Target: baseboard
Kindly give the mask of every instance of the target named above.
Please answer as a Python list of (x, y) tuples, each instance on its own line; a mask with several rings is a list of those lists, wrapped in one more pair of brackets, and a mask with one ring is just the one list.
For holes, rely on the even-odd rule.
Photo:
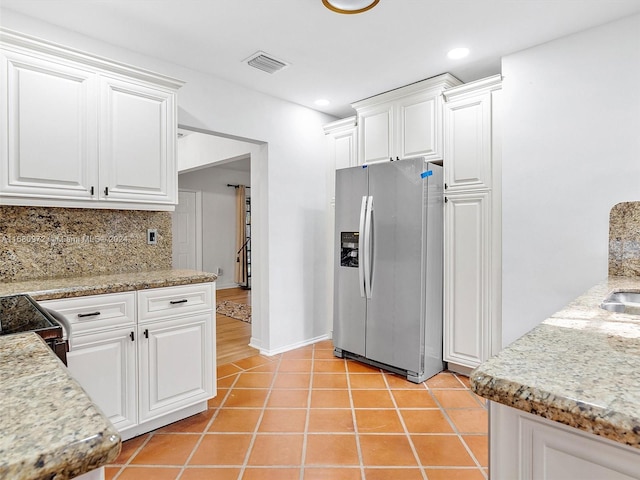
[(325, 334), (320, 336), (285, 346), (270, 350), (264, 349), (259, 346), (255, 343), (253, 337), (251, 340), (250, 346), (259, 350), (261, 354), (267, 356), (271, 356), (275, 355), (313, 344), (322, 341), (330, 339), (330, 334)]
[(242, 287), (235, 283), (225, 283), (223, 284), (219, 283), (219, 276), (216, 282), (216, 290), (222, 290), (236, 288), (242, 288)]
[(447, 369), (456, 373), (458, 373), (466, 376), (470, 376), (471, 371), (473, 371), (473, 368), (456, 364), (451, 362), (447, 362)]

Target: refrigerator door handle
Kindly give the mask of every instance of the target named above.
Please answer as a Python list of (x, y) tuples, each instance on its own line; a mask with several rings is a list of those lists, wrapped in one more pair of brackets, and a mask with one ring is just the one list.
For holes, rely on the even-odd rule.
[(364, 233), (364, 287), (366, 298), (372, 298), (372, 275), (371, 277), (372, 269), (372, 225), (373, 203), (373, 197), (369, 196), (367, 199)]
[(367, 197), (363, 195), (361, 206), (359, 226), (358, 249), (359, 254), (358, 269), (358, 276), (359, 280), (360, 292), (361, 297), (365, 298), (365, 277), (363, 261), (364, 255), (364, 245), (365, 227), (365, 223), (367, 203)]

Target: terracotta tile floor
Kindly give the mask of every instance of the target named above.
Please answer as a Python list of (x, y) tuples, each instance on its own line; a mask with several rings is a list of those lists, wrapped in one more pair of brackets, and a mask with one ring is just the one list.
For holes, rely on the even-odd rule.
[(210, 401), (208, 411), (125, 442), (119, 458), (106, 469), (106, 479), (134, 480), (268, 480), (482, 480), (488, 477), (487, 413), (484, 401), (469, 391), (467, 378), (445, 371), (417, 386), (399, 377), (353, 361), (334, 358), (330, 340), (272, 357), (256, 356), (218, 367), (218, 396)]

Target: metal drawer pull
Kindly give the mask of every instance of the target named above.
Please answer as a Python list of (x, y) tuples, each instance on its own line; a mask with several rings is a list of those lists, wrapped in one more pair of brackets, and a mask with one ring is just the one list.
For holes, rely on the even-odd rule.
[(134, 332), (130, 332), (130, 337), (131, 341), (134, 341), (135, 339)]
[(89, 313), (85, 314), (77, 314), (77, 317), (80, 318), (93, 316), (97, 316), (101, 314), (102, 313), (98, 311), (98, 312)]
[(170, 301), (169, 303), (173, 305), (177, 304), (186, 303), (188, 302), (188, 299), (184, 299), (180, 300)]
[(145, 329), (143, 333), (146, 339), (147, 338), (148, 340), (149, 336), (149, 330), (147, 329)]

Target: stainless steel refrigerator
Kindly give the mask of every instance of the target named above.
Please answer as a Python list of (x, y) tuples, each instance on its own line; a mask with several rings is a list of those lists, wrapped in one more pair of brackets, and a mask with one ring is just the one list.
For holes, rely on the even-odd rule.
[(337, 357), (352, 358), (402, 375), (412, 382), (421, 382), (443, 370), (442, 350), (443, 216), (442, 166), (416, 158), (338, 170), (336, 174), (335, 277), (333, 337), (334, 353)]

